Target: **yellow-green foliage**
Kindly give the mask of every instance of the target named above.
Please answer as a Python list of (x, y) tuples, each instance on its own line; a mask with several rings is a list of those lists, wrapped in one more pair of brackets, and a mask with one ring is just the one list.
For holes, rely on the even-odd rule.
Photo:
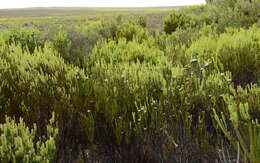
[(207, 10), (208, 16), (209, 14), (214, 23), (215, 22), (218, 29), (218, 30), (222, 31), (227, 27), (232, 27), (236, 28), (245, 27), (247, 28), (254, 24), (258, 22), (258, 18), (257, 16), (259, 13), (260, 5), (260, 1), (258, 0), (251, 0), (253, 1), (247, 0), (215, 0), (215, 2), (211, 5), (209, 5)]
[(5, 35), (5, 38), (8, 45), (13, 45), (11, 44), (17, 45), (21, 45), (23, 51), (25, 51), (30, 50), (28, 51), (32, 54), (35, 50), (38, 50), (42, 48), (43, 47), (43, 43), (40, 37), (40, 32), (37, 28), (33, 28), (33, 27), (31, 28), (20, 28), (22, 29), (15, 28), (9, 31), (4, 31)]
[[(170, 65), (167, 61), (163, 54), (163, 52), (155, 48), (151, 48), (144, 44), (139, 44), (135, 41), (128, 42), (123, 38), (116, 43), (115, 41), (110, 41), (107, 43), (101, 43), (96, 46), (90, 56), (85, 58), (86, 66), (90, 71), (90, 77), (93, 83), (93, 91), (97, 108), (93, 112), (94, 116), (97, 112), (104, 115), (104, 120), (112, 126), (114, 135), (118, 141), (121, 141), (122, 137), (127, 140), (133, 135), (144, 136), (141, 134), (144, 128), (152, 129), (151, 128), (157, 129), (159, 127), (153, 126), (153, 120), (149, 120), (147, 116), (154, 116), (158, 112), (150, 108), (142, 109), (147, 102), (160, 100), (158, 99), (166, 93), (165, 88), (166, 82), (164, 78), (164, 71), (166, 74)], [(161, 123), (159, 119), (157, 123)], [(146, 55), (148, 51), (149, 55)]]
[[(54, 110), (66, 110), (72, 104), (68, 101), (73, 101), (74, 95), (81, 87), (78, 83), (84, 84), (83, 80), (86, 78), (83, 71), (75, 67), (65, 64), (62, 58), (61, 58), (48, 46), (44, 48), (44, 52), (38, 51), (31, 54), (28, 52), (22, 52), (22, 48), (19, 46), (10, 46), (7, 52), (4, 47), (0, 51), (0, 74), (1, 82), (0, 89), (1, 107), (3, 108), (3, 112), (1, 112), (1, 118), (3, 118), (5, 114), (10, 114), (18, 116), (23, 115), (25, 119), (34, 122), (37, 118), (38, 114), (47, 114)], [(22, 109), (24, 105), (27, 109)]]
[(173, 13), (166, 18), (164, 22), (164, 31), (169, 34), (172, 34), (170, 33), (174, 32), (179, 29), (185, 29), (193, 26), (193, 27), (195, 26), (195, 22), (192, 21), (191, 18), (183, 14), (174, 12), (175, 13)]
[(224, 34), (222, 34), (218, 37), (214, 36), (204, 36), (199, 39), (193, 43), (186, 53), (186, 55), (190, 57), (190, 59), (194, 58), (198, 59), (201, 64), (206, 61), (210, 63), (214, 63), (216, 68), (222, 72), (229, 71), (232, 73), (232, 77), (233, 81), (236, 85), (244, 85), (252, 82), (256, 83), (259, 79), (260, 63), (260, 41), (259, 28), (253, 27), (248, 30), (241, 29), (239, 30), (231, 30)]
[(126, 38), (126, 40), (134, 40), (134, 39), (139, 41), (139, 42), (146, 39), (148, 37), (148, 33), (147, 30), (138, 25), (132, 24), (128, 23), (130, 24), (125, 24), (120, 27), (119, 28), (117, 35), (118, 38)]
[(100, 43), (93, 49), (92, 54), (87, 57), (86, 58), (86, 64), (88, 64), (103, 61), (106, 63), (110, 64), (125, 63), (148, 63), (156, 65), (157, 64), (162, 60), (166, 60), (166, 59), (163, 52), (156, 48), (147, 46), (146, 44), (139, 43), (136, 41), (132, 41), (128, 42), (124, 39), (121, 39), (116, 42), (117, 41), (108, 41), (110, 42), (104, 44)]
[[(239, 88), (239, 92), (235, 93), (234, 92), (235, 96), (229, 95), (227, 94), (223, 96), (227, 105), (227, 110), (230, 118), (231, 126), (234, 131), (233, 134), (229, 128), (227, 119), (222, 112), (221, 117), (215, 112), (215, 118), (217, 122), (219, 127), (222, 131), (228, 140), (230, 141), (234, 148), (238, 150), (242, 156), (243, 161), (247, 162), (256, 163), (260, 161), (260, 145), (259, 141), (260, 137), (260, 125), (258, 121), (260, 115), (256, 115), (256, 111), (255, 106), (259, 106), (260, 98), (260, 89), (256, 85), (252, 85), (246, 89)], [(249, 100), (243, 99), (244, 94), (251, 95)], [(259, 112), (259, 107), (257, 109)]]
[(3, 163), (8, 163), (10, 162), (17, 163), (21, 162), (26, 163), (49, 163), (53, 162), (55, 157), (56, 151), (56, 138), (58, 133), (58, 129), (55, 125), (54, 113), (52, 118), (47, 126), (47, 137), (41, 137), (36, 142), (36, 133), (37, 127), (35, 126), (31, 129), (28, 128), (21, 117), (18, 123), (13, 120), (7, 117), (5, 123), (0, 125), (0, 161)]
[[(77, 19), (62, 19), (60, 24), (50, 23), (46, 26), (42, 24), (35, 24), (33, 28), (29, 27), (0, 30), (0, 121), (3, 131), (0, 138), (9, 142), (0, 149), (2, 162), (30, 162), (34, 160), (41, 162), (52, 161), (56, 152), (56, 162), (75, 162), (79, 160), (86, 162), (101, 162), (102, 157), (107, 162), (178, 162), (215, 162), (218, 155), (219, 142), (227, 142), (233, 145), (233, 150), (239, 149), (240, 158), (252, 162), (259, 162), (259, 140), (260, 96), (259, 92), (260, 76), (260, 33), (259, 26), (251, 24), (256, 22), (253, 14), (248, 16), (239, 14), (242, 9), (253, 8), (252, 4), (259, 4), (255, 1), (251, 3), (241, 2), (228, 6), (213, 3), (205, 6), (186, 7), (175, 12), (167, 17), (164, 24), (164, 31), (156, 32), (149, 28), (149, 19), (144, 17), (126, 18), (123, 14), (114, 19), (106, 17), (101, 21)], [(56, 132), (56, 128), (50, 128), (47, 121), (53, 111), (56, 115), (59, 132), (56, 139), (48, 134)], [(5, 122), (6, 116), (25, 120), (17, 124), (9, 119)], [(97, 160), (92, 161), (92, 155), (97, 155)], [(233, 13), (221, 18), (221, 14)], [(13, 135), (7, 137), (5, 133)], [(256, 12), (257, 6), (252, 11)], [(53, 146), (56, 142), (57, 148)]]
[(56, 50), (62, 55), (64, 56), (62, 57), (68, 60), (69, 55), (70, 55), (69, 53), (71, 49), (71, 40), (69, 38), (68, 33), (64, 32), (65, 31), (61, 31), (57, 33), (54, 37), (53, 44), (55, 45), (53, 45)]
[(211, 23), (211, 21), (210, 17), (205, 14), (198, 15), (190, 14), (183, 13), (179, 12), (174, 12), (164, 19), (164, 31), (169, 34), (170, 34), (179, 30), (184, 30), (192, 28), (199, 28), (203, 26)]
[[(103, 115), (102, 119), (106, 124), (112, 128), (112, 131), (105, 131), (113, 134), (118, 143), (124, 140), (131, 144), (133, 134), (143, 139), (152, 132), (160, 132), (160, 128), (167, 128), (169, 121), (171, 127), (175, 129), (173, 132), (177, 138), (178, 123), (184, 124), (183, 129), (191, 139), (192, 134), (207, 134), (205, 127), (211, 127), (206, 123), (214, 123), (210, 119), (211, 106), (222, 105), (221, 94), (229, 91), (229, 87), (231, 83), (230, 74), (221, 73), (209, 75), (206, 71), (207, 67), (203, 67), (205, 70), (198, 68), (196, 63), (191, 62), (185, 69), (180, 66), (173, 67), (163, 52), (155, 47), (150, 47), (145, 43), (139, 44), (134, 41), (127, 41), (124, 39), (117, 42), (113, 41), (98, 44), (94, 49), (91, 55), (85, 58), (85, 62), (86, 70), (89, 71), (90, 77), (93, 83), (92, 91), (94, 95), (96, 103), (96, 110), (91, 110), (94, 120), (101, 120), (94, 115)], [(208, 144), (202, 139), (198, 139), (204, 145)], [(204, 136), (205, 140), (210, 137)], [(97, 121), (95, 124), (101, 123)]]

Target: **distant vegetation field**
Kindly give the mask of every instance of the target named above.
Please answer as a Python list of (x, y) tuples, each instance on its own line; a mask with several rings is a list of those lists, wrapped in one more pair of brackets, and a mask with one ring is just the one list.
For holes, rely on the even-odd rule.
[(209, 0), (207, 5), (176, 8), (40, 8), (0, 10), (0, 163), (48, 163), (52, 162), (63, 163), (178, 163), (260, 163), (260, 19), (260, 0)]
[(94, 21), (102, 19), (113, 19), (115, 17), (120, 15), (126, 17), (133, 17), (131, 18), (137, 17), (141, 15), (146, 15), (147, 19), (148, 26), (152, 27), (153, 29), (162, 30), (163, 18), (171, 12), (180, 7), (162, 7), (140, 8), (93, 8), (81, 7), (83, 8), (77, 7), (56, 7), (52, 8), (36, 8), (14, 9), (0, 9), (0, 28), (6, 26), (17, 24), (21, 25), (40, 24), (50, 24), (54, 23), (57, 24), (61, 24), (80, 23), (88, 21)]
[(84, 16), (91, 15), (95, 15), (116, 14), (118, 13), (123, 14), (141, 14), (152, 13), (156, 14), (159, 13), (168, 12), (175, 8), (179, 8), (177, 7), (160, 7), (140, 8), (100, 8), (80, 7), (54, 7), (52, 8), (34, 8), (14, 9), (1, 9), (0, 16), (12, 16), (16, 17), (41, 16), (58, 16), (56, 15), (63, 16), (68, 16), (75, 15), (73, 16), (84, 15)]

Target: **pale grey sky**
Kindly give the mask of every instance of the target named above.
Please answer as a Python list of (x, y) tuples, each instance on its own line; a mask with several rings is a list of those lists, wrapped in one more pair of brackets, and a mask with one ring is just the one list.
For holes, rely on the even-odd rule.
[(204, 4), (206, 0), (0, 0), (0, 8), (16, 8), (37, 7), (55, 7), (59, 6), (68, 7), (142, 7), (163, 6), (178, 6), (187, 5)]

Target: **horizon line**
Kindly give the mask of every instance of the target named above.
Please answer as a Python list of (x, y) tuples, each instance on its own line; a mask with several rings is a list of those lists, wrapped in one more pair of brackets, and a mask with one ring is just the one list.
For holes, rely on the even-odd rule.
[(42, 8), (40, 9), (45, 8), (171, 8), (178, 7), (193, 6), (206, 5), (204, 4), (196, 4), (192, 5), (184, 5), (168, 6), (162, 6), (164, 5), (160, 6), (128, 6), (130, 7), (122, 6), (113, 7), (111, 6), (101, 6), (103, 7), (99, 6), (46, 6), (42, 7), (40, 6), (26, 7), (22, 7), (6, 8), (1, 8), (0, 6), (0, 10), (4, 10), (17, 9), (27, 9)]

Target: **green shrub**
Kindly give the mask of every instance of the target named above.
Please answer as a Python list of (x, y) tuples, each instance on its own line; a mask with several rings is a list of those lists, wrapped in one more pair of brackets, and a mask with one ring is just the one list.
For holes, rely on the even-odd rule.
[(137, 23), (137, 24), (144, 28), (147, 27), (147, 18), (144, 16), (140, 16), (139, 18), (138, 16)]
[(14, 29), (7, 31), (6, 40), (7, 44), (10, 45), (14, 44), (15, 45), (21, 45), (23, 51), (25, 51), (30, 50), (28, 51), (32, 54), (35, 50), (40, 50), (42, 49), (44, 45), (41, 39), (41, 33), (38, 29), (34, 28), (29, 28), (31, 29), (26, 28), (22, 28), (20, 29), (14, 28)]
[[(65, 134), (69, 132), (74, 136), (76, 131), (70, 132), (71, 128), (67, 127), (71, 124), (75, 125), (78, 132), (82, 130), (80, 125), (80, 121), (84, 116), (89, 104), (88, 95), (90, 93), (88, 87), (88, 79), (83, 70), (80, 69), (71, 65), (65, 64), (64, 60), (52, 49), (50, 45), (45, 45), (44, 51), (37, 51), (32, 54), (28, 52), (23, 52), (20, 46), (10, 46), (8, 50), (0, 49), (0, 76), (1, 80), (0, 89), (0, 105), (1, 111), (0, 116), (0, 120), (2, 123), (5, 116), (9, 116), (18, 118), (22, 116), (27, 125), (31, 127), (34, 123), (38, 126), (37, 135), (42, 136), (46, 134), (46, 129), (47, 119), (53, 111), (57, 114), (60, 133), (58, 137), (58, 142), (66, 140)], [(66, 157), (59, 151), (66, 149), (65, 148), (59, 148), (58, 157)], [(66, 144), (66, 148), (72, 148), (73, 143)]]
[(115, 64), (120, 63), (125, 63), (123, 62), (130, 63), (135, 62), (156, 64), (160, 62), (160, 60), (167, 60), (164, 56), (163, 52), (158, 49), (150, 47), (145, 44), (141, 44), (135, 41), (128, 42), (124, 39), (121, 39), (117, 41), (119, 42), (114, 41), (110, 41), (106, 43), (100, 43), (93, 49), (92, 54), (86, 57), (86, 64), (91, 65), (89, 64), (93, 64), (97, 61), (104, 60), (105, 63)]
[(211, 24), (211, 19), (205, 14), (196, 15), (192, 14), (187, 14), (179, 12), (175, 11), (177, 12), (175, 12), (171, 14), (167, 17), (166, 18), (164, 22), (164, 30), (167, 34), (171, 34), (171, 33), (181, 29), (184, 30), (191, 28), (199, 28), (205, 25)]
[(228, 27), (238, 28), (245, 27), (247, 28), (251, 26), (256, 23), (257, 23), (258, 19), (257, 15), (259, 14), (260, 5), (260, 1), (259, 0), (255, 0), (250, 2), (249, 0), (240, 0), (236, 1), (228, 0), (216, 0), (213, 4), (208, 6), (208, 11), (207, 11), (214, 23), (217, 27), (219, 31), (224, 32), (225, 28)]
[[(230, 142), (235, 150), (238, 150), (238, 152), (242, 157), (243, 161), (248, 162), (256, 163), (260, 161), (260, 146), (259, 141), (260, 129), (260, 125), (258, 121), (259, 117), (256, 112), (255, 107), (259, 112), (260, 100), (259, 101), (260, 93), (260, 89), (254, 85), (252, 85), (251, 88), (249, 87), (246, 89), (239, 88), (239, 92), (235, 93), (234, 89), (234, 95), (225, 94), (223, 98), (224, 98), (227, 105), (227, 109), (228, 115), (224, 114), (219, 115), (215, 112), (215, 118), (219, 127), (225, 136)], [(249, 100), (243, 99), (244, 94), (246, 99), (246, 97), (251, 98)]]
[[(152, 100), (160, 99), (160, 96), (163, 95), (164, 91), (165, 82), (162, 75), (159, 70), (148, 65), (146, 66), (139, 63), (133, 64), (129, 64), (120, 64), (117, 66), (97, 64), (92, 70), (93, 74), (93, 79), (95, 84), (93, 88), (94, 90), (97, 106), (96, 110), (99, 114), (104, 115), (103, 121), (109, 123), (109, 126), (112, 126), (113, 130), (113, 135), (120, 143), (122, 138), (126, 141), (130, 143), (130, 137), (135, 136), (143, 137), (144, 128), (151, 130), (152, 125), (153, 121), (146, 118), (151, 114), (157, 114), (155, 110), (150, 110), (150, 107), (146, 109), (142, 107), (145, 103)], [(158, 129), (158, 127), (153, 126), (154, 129)], [(103, 74), (99, 78), (98, 74)], [(108, 102), (111, 105), (107, 105)], [(161, 121), (156, 121), (159, 123)]]
[[(240, 155), (246, 160), (258, 162), (258, 146), (255, 142), (258, 138), (259, 105), (260, 61), (259, 26), (250, 26), (257, 21), (254, 16), (259, 8), (257, 0), (251, 3), (239, 1), (233, 4), (212, 3), (208, 5), (185, 7), (177, 10), (166, 18), (164, 26), (165, 32), (150, 33), (151, 29), (146, 23), (146, 18), (135, 16), (128, 20), (126, 16), (118, 16), (115, 20), (105, 16), (107, 20), (97, 21), (95, 16), (89, 18), (81, 17), (67, 17), (54, 23), (36, 25), (32, 28), (24, 28), (11, 31), (5, 29), (0, 32), (0, 121), (6, 130), (14, 128), (23, 128), (23, 132), (19, 133), (22, 140), (29, 141), (28, 148), (25, 143), (9, 143), (8, 147), (13, 145), (22, 144), (25, 150), (20, 149), (8, 151), (8, 155), (2, 154), (5, 159), (11, 155), (19, 156), (20, 151), (24, 152), (24, 162), (30, 157), (29, 162), (37, 157), (36, 162), (49, 162), (40, 158), (52, 158), (56, 152), (55, 161), (60, 162), (72, 161), (97, 162), (165, 162), (214, 162), (218, 154), (219, 142), (226, 142), (232, 144), (235, 151), (239, 143)], [(52, 154), (48, 153), (49, 149), (38, 150), (47, 146), (49, 140), (47, 124), (52, 112), (57, 115), (57, 124), (59, 128), (59, 134), (56, 139), (57, 149)], [(21, 122), (17, 125), (12, 121), (5, 122), (6, 116), (16, 119), (22, 118), (25, 123)], [(148, 13), (147, 18), (151, 21), (162, 17)], [(250, 8), (249, 16), (243, 12)], [(35, 153), (35, 157), (26, 151)], [(225, 144), (223, 148), (229, 147)]]
[[(167, 68), (168, 63), (162, 52), (155, 48), (151, 48), (144, 44), (143, 45), (133, 41), (128, 42), (124, 39), (120, 39), (118, 42), (112, 41), (105, 43), (101, 43), (96, 46), (90, 56), (86, 57), (86, 67), (90, 73), (90, 77), (93, 83), (92, 91), (94, 94), (97, 109), (92, 111), (94, 115), (104, 115), (103, 119), (104, 123), (110, 126), (113, 130), (112, 132), (106, 131), (119, 142), (123, 139), (129, 142), (128, 139), (134, 135), (138, 135), (142, 137), (143, 128), (149, 128), (147, 116), (151, 115), (150, 111), (144, 112), (145, 119), (140, 119), (138, 110), (139, 105), (144, 105), (149, 100), (160, 98), (165, 86), (164, 76), (160, 72)], [(100, 117), (94, 117), (96, 124), (100, 124)], [(122, 132), (127, 135), (122, 137), (121, 133)], [(108, 102), (112, 105), (107, 105)]]
[(67, 32), (63, 31), (58, 32), (53, 38), (53, 42), (54, 50), (55, 48), (58, 52), (65, 60), (69, 61), (73, 60), (72, 59), (70, 52), (72, 47), (71, 44), (72, 44)]
[(172, 14), (171, 14), (165, 19), (164, 24), (164, 31), (169, 34), (173, 32), (174, 32), (180, 28), (189, 28), (186, 26), (189, 26), (190, 21), (191, 21), (189, 17), (183, 14), (178, 13), (174, 13)]
[(259, 40), (260, 36), (257, 34), (259, 33), (258, 28), (254, 27), (246, 31), (242, 29), (240, 31), (236, 30), (231, 31), (221, 35), (216, 38), (215, 36), (203, 37), (193, 43), (190, 48), (187, 52), (187, 54), (191, 59), (195, 58), (199, 59), (199, 62), (203, 62), (214, 63), (216, 68), (217, 69), (223, 72), (228, 71), (232, 72), (232, 79), (235, 85), (245, 85), (249, 83), (256, 83), (259, 79), (259, 50), (260, 45), (259, 44)]
[(56, 137), (58, 133), (58, 130), (55, 125), (54, 114), (47, 128), (47, 136), (38, 139), (37, 141), (36, 134), (37, 127), (35, 125), (31, 130), (27, 127), (22, 118), (20, 118), (19, 123), (16, 124), (15, 121), (10, 119), (11, 118), (6, 117), (6, 122), (0, 125), (0, 161), (3, 163), (15, 162), (26, 163), (38, 162), (39, 163), (49, 163), (53, 162), (56, 154)]
[[(175, 140), (168, 142), (172, 149), (177, 148), (175, 145), (183, 145), (183, 140), (178, 138), (181, 131), (185, 136), (185, 141), (193, 140), (189, 145), (194, 146), (198, 143), (206, 151), (201, 151), (201, 155), (207, 153), (207, 150), (213, 151), (214, 149), (207, 141), (215, 135), (210, 132), (214, 131), (211, 107), (216, 106), (222, 106), (221, 112), (224, 108), (221, 94), (230, 92), (231, 78), (229, 73), (223, 73), (211, 74), (207, 73), (208, 66), (200, 67), (191, 61), (185, 68), (180, 67), (173, 67), (160, 50), (150, 49), (144, 45), (139, 49), (135, 42), (120, 40), (118, 43), (112, 41), (98, 45), (94, 50), (92, 55), (86, 58), (86, 69), (89, 69), (93, 85), (92, 90), (96, 107), (91, 113), (91, 117), (94, 121), (99, 134), (94, 136), (96, 140), (100, 141), (106, 137), (110, 137), (110, 143), (121, 144), (126, 141), (129, 144), (135, 144), (135, 141), (147, 142), (151, 141), (150, 138), (159, 133), (166, 138), (162, 141), (167, 144), (167, 140)], [(149, 57), (141, 62), (139, 59), (132, 59), (137, 53)], [(162, 152), (167, 155), (167, 151), (160, 151)]]
[(124, 24), (120, 26), (116, 34), (117, 38), (116, 40), (118, 40), (122, 38), (124, 38), (128, 41), (136, 40), (140, 42), (144, 40), (146, 40), (149, 35), (148, 31), (144, 28), (142, 28), (142, 26), (130, 23), (126, 24)]
[[(22, 116), (26, 121), (44, 123), (43, 119), (53, 111), (60, 112), (68, 112), (73, 102), (75, 104), (81, 100), (73, 100), (74, 96), (78, 93), (78, 89), (82, 89), (79, 83), (83, 83), (86, 77), (83, 71), (70, 65), (66, 65), (63, 59), (57, 56), (50, 46), (45, 47), (43, 51), (36, 52), (32, 55), (28, 52), (22, 52), (22, 49), (18, 46), (11, 46), (8, 51), (0, 51), (0, 77), (2, 80), (0, 87), (1, 106), (2, 110), (0, 118), (2, 119), (7, 115), (19, 117)], [(22, 109), (24, 105), (27, 109)]]

